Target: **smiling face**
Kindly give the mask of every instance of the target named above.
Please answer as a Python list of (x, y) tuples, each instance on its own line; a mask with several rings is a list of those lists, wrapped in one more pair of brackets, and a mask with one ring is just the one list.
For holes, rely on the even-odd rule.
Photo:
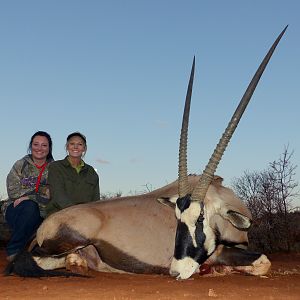
[(46, 137), (37, 135), (33, 138), (31, 146), (31, 152), (34, 162), (38, 163), (45, 162), (48, 154), (49, 154), (49, 142), (47, 138)]
[(83, 155), (86, 150), (86, 145), (84, 141), (81, 137), (77, 136), (72, 136), (67, 143), (66, 148), (66, 149), (68, 152), (70, 157), (80, 159)]

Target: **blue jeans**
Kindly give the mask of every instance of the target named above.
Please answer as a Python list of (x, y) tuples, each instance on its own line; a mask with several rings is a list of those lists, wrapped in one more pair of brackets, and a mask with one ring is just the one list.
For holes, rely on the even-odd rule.
[(38, 204), (31, 200), (25, 200), (15, 207), (14, 208), (13, 203), (9, 205), (6, 211), (5, 217), (8, 224), (11, 230), (11, 237), (7, 245), (6, 251), (8, 256), (12, 255), (17, 254), (22, 251), (35, 233), (40, 224), (42, 223), (43, 219), (40, 215)]

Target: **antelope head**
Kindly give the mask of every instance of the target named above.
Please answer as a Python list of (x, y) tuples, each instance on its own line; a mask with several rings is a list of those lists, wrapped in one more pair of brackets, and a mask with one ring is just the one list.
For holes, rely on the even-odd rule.
[(216, 248), (216, 235), (209, 222), (210, 210), (214, 206), (214, 213), (229, 221), (232, 225), (239, 229), (244, 230), (248, 229), (251, 224), (251, 220), (242, 214), (231, 209), (217, 205), (213, 206), (212, 199), (208, 199), (204, 201), (209, 187), (214, 177), (215, 172), (223, 154), (241, 118), (262, 75), (276, 47), (287, 28), (287, 25), (280, 34), (270, 49), (257, 70), (245, 92), (238, 106), (206, 166), (200, 179), (193, 191), (188, 183), (187, 160), (187, 146), (188, 128), (190, 107), (195, 66), (195, 56), (193, 62), (187, 92), (181, 130), (179, 150), (179, 171), (178, 169), (179, 182), (178, 191), (179, 197), (176, 201), (175, 212), (177, 220), (177, 224), (174, 255), (170, 269), (170, 274), (178, 279), (186, 279), (196, 272), (201, 264), (213, 253)]

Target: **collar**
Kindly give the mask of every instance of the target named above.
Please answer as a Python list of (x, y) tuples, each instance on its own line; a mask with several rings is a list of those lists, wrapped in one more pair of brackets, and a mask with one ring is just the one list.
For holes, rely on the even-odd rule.
[(67, 155), (63, 161), (63, 163), (67, 166), (75, 169), (78, 174), (85, 166), (85, 164), (83, 160), (81, 158), (81, 160), (78, 166), (74, 167), (72, 165), (68, 157)]

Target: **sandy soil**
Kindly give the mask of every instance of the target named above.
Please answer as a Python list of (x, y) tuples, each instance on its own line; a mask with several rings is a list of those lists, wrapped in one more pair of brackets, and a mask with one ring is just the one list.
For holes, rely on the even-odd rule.
[[(9, 299), (13, 300), (22, 299), (73, 299), (111, 299), (115, 300), (148, 299), (171, 299), (173, 300), (182, 299), (267, 299), (271, 300), (280, 299), (300, 299), (300, 254), (296, 254), (290, 255), (283, 254), (270, 256), (272, 263), (272, 269), (268, 276), (260, 277), (247, 276), (238, 274), (226, 276), (213, 277), (194, 275), (191, 279), (184, 281), (178, 281), (168, 276), (154, 275), (126, 275), (91, 272), (91, 278), (46, 278), (38, 279), (26, 278), (26, 279), (13, 276), (4, 277), (1, 273), (0, 278), (0, 299)], [(6, 265), (5, 254), (3, 250), (0, 250), (0, 269), (3, 270)]]

